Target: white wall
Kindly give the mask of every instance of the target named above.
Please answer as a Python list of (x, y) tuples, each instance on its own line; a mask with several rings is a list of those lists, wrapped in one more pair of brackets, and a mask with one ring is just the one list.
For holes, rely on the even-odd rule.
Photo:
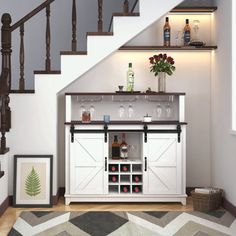
[(231, 43), (231, 8), (232, 0), (218, 0), (217, 3), (219, 8), (215, 15), (216, 31), (216, 38), (218, 46), (218, 49), (215, 54), (215, 63), (212, 88), (212, 179), (213, 185), (224, 189), (226, 198), (236, 206), (236, 191), (235, 184), (236, 174), (235, 170), (236, 164), (236, 160), (235, 156), (236, 150), (236, 136), (234, 136), (230, 133), (231, 127), (231, 56), (232, 52)]
[(8, 197), (8, 154), (4, 154), (6, 155), (0, 155), (1, 171), (4, 171), (5, 172), (3, 177), (1, 178), (0, 179), (0, 205), (2, 204), (4, 200)]

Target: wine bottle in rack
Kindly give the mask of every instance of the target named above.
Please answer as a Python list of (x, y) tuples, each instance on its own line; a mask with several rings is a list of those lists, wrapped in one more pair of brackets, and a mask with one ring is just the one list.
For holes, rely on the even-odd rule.
[(129, 190), (127, 186), (123, 186), (122, 185), (121, 190), (123, 193), (128, 193)]
[(136, 186), (133, 187), (133, 192), (138, 193), (140, 192), (140, 187)]
[(116, 183), (117, 181), (117, 177), (116, 176), (112, 176), (111, 181), (112, 179), (112, 182)]
[(118, 171), (116, 166), (114, 165), (112, 165), (110, 169), (111, 169), (112, 172), (114, 172)]
[(140, 182), (140, 177), (138, 176), (134, 176), (134, 180), (136, 183)]
[(122, 167), (122, 171), (124, 172), (128, 172), (129, 170), (128, 166), (124, 165)]

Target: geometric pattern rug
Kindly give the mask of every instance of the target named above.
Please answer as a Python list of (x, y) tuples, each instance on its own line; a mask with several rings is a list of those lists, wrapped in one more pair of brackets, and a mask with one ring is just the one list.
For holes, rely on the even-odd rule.
[(21, 213), (8, 235), (11, 236), (29, 236), (33, 235), (42, 236), (90, 236), (147, 236), (229, 236), (227, 235), (236, 236), (236, 219), (231, 214), (224, 210), (216, 211), (204, 213), (195, 211), (188, 212), (168, 211), (136, 211), (120, 212), (116, 211), (110, 212), (99, 211), (87, 212), (75, 212), (32, 211), (26, 211)]

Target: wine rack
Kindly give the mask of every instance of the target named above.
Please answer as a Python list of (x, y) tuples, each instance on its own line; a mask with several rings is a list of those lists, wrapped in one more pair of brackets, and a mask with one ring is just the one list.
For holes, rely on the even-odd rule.
[(143, 166), (141, 161), (125, 161), (119, 160), (115, 161), (110, 159), (109, 163), (109, 167), (108, 180), (109, 188), (108, 186), (109, 194), (142, 194), (143, 192)]

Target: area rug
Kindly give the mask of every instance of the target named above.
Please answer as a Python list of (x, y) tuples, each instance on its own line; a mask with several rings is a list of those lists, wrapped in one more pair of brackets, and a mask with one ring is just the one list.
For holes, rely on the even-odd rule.
[(147, 236), (225, 236), (227, 235), (236, 236), (236, 220), (231, 214), (225, 211), (217, 211), (205, 213), (194, 211), (190, 212), (164, 211), (152, 211), (110, 212), (70, 212), (36, 211), (27, 212), (22, 212), (8, 235), (13, 236), (23, 235), (26, 236), (34, 235), (43, 236), (90, 236)]

